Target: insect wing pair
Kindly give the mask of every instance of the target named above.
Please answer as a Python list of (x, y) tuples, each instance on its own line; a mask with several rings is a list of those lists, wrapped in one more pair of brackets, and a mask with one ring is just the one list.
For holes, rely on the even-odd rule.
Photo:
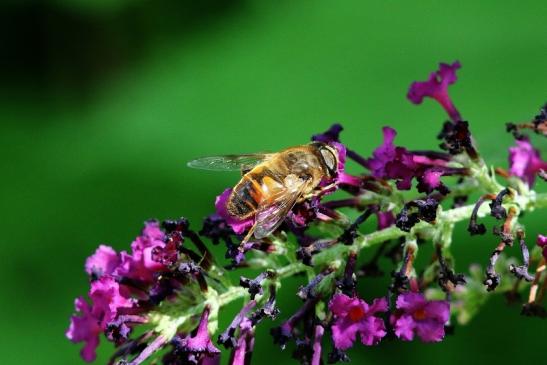
[[(265, 199), (257, 206), (254, 218), (255, 222), (244, 241), (247, 241), (252, 233), (258, 239), (263, 238), (269, 235), (278, 228), (292, 208), (304, 194), (308, 187), (308, 180), (297, 178), (290, 180), (290, 184), (285, 184), (283, 188), (276, 191)], [(245, 174), (260, 165), (266, 164), (274, 158), (276, 154), (244, 154), (240, 155), (210, 156), (198, 159), (189, 162), (188, 167), (214, 171), (240, 171)]]

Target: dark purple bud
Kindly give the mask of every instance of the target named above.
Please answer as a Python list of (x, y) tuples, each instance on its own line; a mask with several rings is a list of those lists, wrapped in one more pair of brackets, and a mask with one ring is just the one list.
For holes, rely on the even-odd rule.
[(520, 247), (523, 258), (523, 265), (516, 266), (518, 265), (511, 264), (509, 268), (512, 273), (519, 279), (523, 279), (529, 282), (534, 281), (534, 276), (528, 272), (529, 262), (529, 251), (524, 239), (524, 231), (518, 231), (517, 236), (519, 239)]
[(401, 230), (409, 233), (413, 226), (419, 222), (418, 214), (416, 213), (411, 213), (409, 209), (405, 206), (401, 211), (396, 217), (396, 226)]
[(105, 334), (108, 339), (118, 345), (124, 343), (128, 338), (132, 330), (131, 326), (134, 324), (138, 324), (147, 323), (147, 318), (136, 315), (120, 315), (114, 320), (110, 322), (106, 325)]
[(547, 102), (540, 110), (540, 111), (534, 118), (532, 122), (534, 129), (535, 133), (545, 136), (547, 135)]
[(401, 211), (396, 218), (396, 226), (403, 231), (409, 232), (413, 226), (421, 220), (423, 220), (429, 223), (434, 223), (439, 202), (433, 198), (429, 197), (424, 200), (419, 199), (406, 203)]
[(213, 214), (204, 219), (203, 226), (199, 233), (201, 235), (209, 238), (216, 246), (221, 240), (232, 243), (231, 236), (234, 232), (231, 228), (221, 216), (217, 214)]
[(334, 364), (340, 362), (350, 362), (350, 359), (346, 352), (336, 348), (333, 348), (333, 350), (328, 356), (328, 363), (330, 364)]
[(302, 263), (308, 266), (312, 266), (312, 260), (313, 256), (319, 252), (324, 249), (332, 246), (338, 242), (338, 240), (324, 239), (322, 240), (318, 240), (308, 246), (301, 247), (297, 250), (296, 255), (298, 259), (302, 261)]
[(247, 288), (252, 300), (257, 295), (262, 295), (263, 293), (262, 282), (267, 279), (273, 278), (276, 274), (272, 271), (265, 271), (257, 276), (255, 279), (251, 279), (241, 276), (240, 279), (240, 284), (243, 288)]
[(246, 317), (249, 312), (256, 304), (256, 303), (253, 299), (246, 304), (233, 320), (229, 326), (224, 332), (219, 335), (217, 342), (222, 345), (226, 348), (231, 348), (235, 347), (237, 343), (237, 339), (235, 337), (235, 333), (241, 323)]
[(336, 142), (340, 142), (339, 136), (343, 128), (340, 124), (336, 123), (335, 123), (326, 131), (324, 133), (318, 134), (312, 136), (312, 141), (316, 141), (325, 143)]
[(327, 275), (331, 274), (334, 270), (332, 268), (328, 268), (317, 275), (305, 286), (300, 286), (300, 287), (297, 293), (298, 297), (305, 301), (311, 299), (318, 297), (318, 292), (317, 294), (316, 289), (319, 284)]
[(378, 208), (375, 206), (369, 208), (356, 219), (342, 234), (338, 239), (338, 241), (346, 245), (351, 245), (358, 236), (357, 230), (360, 224), (366, 221), (372, 214), (377, 212)]
[(389, 289), (391, 293), (396, 293), (403, 292), (409, 289), (411, 285), (409, 276), (412, 271), (414, 259), (415, 259), (415, 251), (413, 247), (407, 245), (404, 251), (403, 261), (400, 270), (392, 273), (392, 282)]
[(166, 232), (167, 233), (179, 232), (183, 234), (188, 230), (189, 226), (189, 222), (186, 218), (182, 217), (180, 219), (174, 220), (166, 220), (162, 222), (162, 225)]
[(506, 132), (511, 133), (516, 140), (523, 140), (527, 138), (524, 134), (520, 131), (519, 126), (513, 123), (506, 123)]
[(262, 320), (267, 317), (271, 319), (275, 319), (280, 312), (276, 305), (276, 289), (275, 284), (271, 284), (269, 290), (270, 296), (264, 306), (253, 313), (250, 317), (251, 322), (254, 327)]
[(355, 266), (357, 259), (357, 252), (351, 252), (348, 256), (344, 272), (344, 275), (342, 279), (337, 281), (336, 285), (345, 295), (350, 296), (355, 296), (356, 282), (354, 271), (355, 273)]
[(484, 282), (483, 282), (486, 286), (488, 291), (492, 291), (496, 289), (500, 282), (500, 275), (496, 273), (495, 269), (495, 265), (501, 253), (507, 245), (512, 245), (513, 239), (511, 232), (511, 223), (516, 214), (515, 208), (511, 207), (509, 210), (501, 231), (500, 236), (502, 237), (502, 241), (498, 245), (490, 257), (489, 264), (486, 269), (486, 278)]
[(398, 271), (394, 271), (392, 274), (392, 282), (390, 285), (390, 291), (394, 293), (400, 292), (408, 290), (410, 283), (409, 279), (404, 272)]
[(472, 159), (476, 160), (479, 157), (473, 145), (468, 123), (465, 121), (458, 121), (455, 123), (449, 122), (445, 122), (442, 131), (439, 133), (438, 138), (443, 140), (440, 147), (453, 155), (459, 154), (465, 151)]
[(308, 312), (314, 308), (317, 301), (316, 299), (312, 299), (305, 302), (303, 306), (292, 316), (285, 322), (278, 327), (272, 328), (270, 331), (276, 345), (278, 343), (283, 350), (286, 346), (287, 342), (293, 337), (293, 332), (295, 327), (304, 317)]
[(425, 221), (429, 223), (433, 223), (436, 218), (436, 214), (439, 203), (436, 199), (428, 198), (424, 200), (414, 200), (413, 203), (418, 209), (418, 218)]
[(186, 282), (180, 278), (175, 279), (170, 275), (161, 275), (156, 281), (150, 288), (148, 292), (149, 299), (152, 305), (157, 305), (167, 298), (173, 296), (176, 290), (180, 289), (181, 285)]
[(462, 274), (456, 273), (447, 265), (446, 261), (442, 252), (442, 247), (439, 243), (436, 246), (436, 253), (440, 268), (438, 280), (439, 285), (444, 292), (448, 293), (452, 292), (457, 285), (465, 285), (466, 283), (465, 276)]
[[(324, 133), (313, 135), (311, 139), (314, 141), (326, 143), (340, 143), (340, 134), (342, 130), (343, 132), (343, 128), (339, 123), (335, 123), (326, 131)], [(365, 159), (361, 156), (352, 150), (346, 149), (346, 155), (350, 158), (364, 167), (367, 167), (367, 163)]]
[(503, 189), (489, 205), (491, 209), (491, 216), (492, 216), (498, 220), (503, 219), (507, 216), (507, 213), (505, 209), (502, 204), (503, 203), (503, 199), (506, 195), (507, 196), (511, 197), (512, 195), (511, 191), (507, 188)]
[(187, 275), (196, 279), (202, 291), (206, 292), (208, 288), (203, 271), (201, 267), (192, 262), (185, 262), (180, 264), (178, 268), (178, 272), (183, 275)]
[(488, 199), (493, 199), (492, 195), (488, 194), (488, 195), (481, 196), (475, 205), (470, 218), (469, 224), (467, 229), (469, 233), (473, 236), (474, 235), (484, 235), (486, 232), (486, 228), (483, 223), (477, 224), (478, 213), (479, 209), (484, 202)]
[(312, 345), (309, 338), (302, 339), (298, 338), (295, 341), (296, 347), (292, 355), (292, 358), (297, 360), (301, 365), (310, 365), (313, 354)]
[(249, 320), (245, 318), (241, 326), (241, 332), (236, 345), (235, 345), (231, 354), (230, 365), (249, 365), (251, 362), (251, 358), (254, 346), (254, 332), (251, 325)]

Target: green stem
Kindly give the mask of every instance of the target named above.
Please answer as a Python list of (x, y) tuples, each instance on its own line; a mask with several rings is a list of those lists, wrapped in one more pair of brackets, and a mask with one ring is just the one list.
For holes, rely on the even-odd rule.
[[(326, 249), (322, 252), (316, 255), (313, 262), (327, 262), (334, 257), (339, 258), (346, 254), (351, 250), (358, 252), (364, 248), (370, 247), (386, 241), (409, 235), (417, 235), (431, 229), (432, 225), (422, 221), (415, 225), (410, 233), (405, 232), (394, 226), (390, 227), (364, 235), (359, 236), (352, 246), (339, 245)], [(445, 224), (454, 224), (470, 218), (474, 205), (468, 205), (461, 207), (439, 212), (436, 220)], [(243, 288), (237, 287), (233, 287), (219, 296), (219, 302), (221, 307), (248, 294)], [(308, 267), (299, 262), (288, 265), (278, 270), (276, 278), (280, 280), (290, 277), (298, 273), (306, 271)], [(526, 206), (520, 208), (524, 211), (529, 211), (539, 208), (543, 208), (547, 207), (547, 193), (531, 195), (528, 199)], [(489, 210), (488, 205), (483, 205), (479, 211), (477, 216), (482, 217), (488, 214)], [(325, 261), (320, 258), (329, 259)]]
[[(326, 249), (314, 256), (313, 261), (314, 265), (320, 269), (339, 261), (348, 255), (350, 251), (359, 253), (362, 249), (376, 245), (386, 241), (404, 237), (410, 240), (422, 235), (430, 237), (441, 234), (446, 227), (451, 227), (456, 223), (469, 219), (473, 209), (473, 204), (444, 211), (439, 208), (435, 226), (422, 221), (415, 225), (410, 232), (405, 232), (394, 226), (390, 227), (364, 235), (359, 235), (351, 246), (339, 244)], [(156, 312), (150, 316), (151, 322), (156, 324), (156, 330), (167, 338), (171, 338), (183, 326), (188, 324), (187, 322), (201, 313), (206, 302), (187, 308), (182, 316), (177, 310), (168, 308), (161, 312)], [(211, 313), (217, 313), (218, 309), (234, 301), (248, 296), (247, 290), (239, 286), (232, 286), (220, 294), (211, 289), (206, 301), (213, 309)], [(512, 206), (521, 211), (532, 211), (538, 208), (547, 208), (547, 193), (537, 194), (532, 191), (525, 195), (521, 195), (516, 199), (505, 204), (506, 207)], [(276, 270), (277, 275), (274, 280), (280, 281), (284, 279), (309, 270), (311, 268), (299, 262), (293, 262)], [(490, 213), (487, 205), (483, 205), (477, 214), (480, 218)], [(265, 264), (272, 261), (264, 260)]]

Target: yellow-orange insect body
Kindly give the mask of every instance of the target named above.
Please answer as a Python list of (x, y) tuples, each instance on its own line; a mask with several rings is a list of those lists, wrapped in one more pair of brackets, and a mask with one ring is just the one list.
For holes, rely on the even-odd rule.
[(243, 220), (254, 216), (255, 222), (248, 235), (252, 233), (258, 238), (265, 237), (275, 230), (296, 203), (305, 199), (306, 196), (320, 189), (319, 185), (321, 181), (332, 179), (336, 174), (338, 163), (338, 153), (336, 149), (326, 143), (314, 142), (309, 144), (287, 148), (277, 153), (269, 154), (240, 155), (208, 157), (190, 162), (188, 166), (214, 170), (232, 170), (236, 167), (242, 171), (243, 177), (233, 189), (227, 201), (226, 207), (229, 214), (238, 219)]

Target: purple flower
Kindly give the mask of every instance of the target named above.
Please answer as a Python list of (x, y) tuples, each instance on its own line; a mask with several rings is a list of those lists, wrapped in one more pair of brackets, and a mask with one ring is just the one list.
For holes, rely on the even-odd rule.
[(417, 166), (413, 159), (412, 154), (402, 147), (396, 147), (393, 143), (397, 131), (389, 127), (382, 128), (384, 139), (383, 144), (374, 150), (373, 157), (367, 160), (368, 165), (371, 172), (374, 177), (385, 179), (393, 179), (397, 180), (397, 187), (402, 190), (410, 190), (412, 178), (415, 176), (415, 170)]
[(450, 65), (441, 62), (437, 71), (431, 73), (427, 81), (421, 82), (413, 82), (410, 86), (407, 97), (413, 104), (421, 104), (424, 97), (430, 97), (436, 100), (445, 110), (454, 122), (461, 120), (461, 116), (456, 108), (453, 104), (448, 93), (448, 86), (455, 83), (457, 79), (456, 75), (456, 71), (461, 67), (460, 63), (457, 61)]
[(254, 334), (253, 325), (251, 321), (247, 318), (243, 318), (239, 326), (241, 330), (240, 329), (240, 334), (236, 344), (232, 352), (230, 361), (230, 365), (241, 365), (250, 364), (250, 362), (254, 346)]
[(246, 230), (251, 227), (254, 223), (254, 218), (250, 218), (241, 220), (236, 217), (232, 216), (227, 210), (227, 202), (230, 195), (232, 191), (232, 188), (227, 188), (223, 193), (218, 196), (215, 201), (215, 205), (216, 211), (219, 216), (223, 218), (236, 234), (242, 234)]
[(440, 190), (447, 189), (443, 184), (440, 178), (446, 173), (442, 169), (436, 168), (430, 168), (425, 170), (423, 174), (418, 177), (418, 183), (417, 188), (419, 192), (423, 192), (428, 194), (435, 190)]
[(509, 147), (509, 158), (510, 174), (519, 177), (530, 186), (533, 186), (536, 175), (541, 169), (547, 169), (547, 162), (541, 159), (539, 151), (533, 147), (528, 139), (524, 139), (522, 140), (516, 140), (516, 147)]
[(208, 330), (208, 320), (210, 309), (207, 305), (202, 313), (198, 327), (194, 336), (185, 336), (187, 337), (176, 336), (172, 341), (175, 346), (178, 353), (185, 354), (191, 363), (198, 363), (201, 359), (214, 357), (220, 354), (220, 350), (214, 346), (210, 338)]
[(337, 142), (332, 142), (329, 144), (337, 149), (338, 155), (338, 167), (337, 176), (335, 179), (339, 184), (343, 184), (350, 185), (358, 187), (361, 186), (361, 180), (357, 177), (350, 175), (345, 172), (345, 166), (347, 151), (346, 147), (342, 144)]
[(75, 300), (75, 311), (81, 315), (72, 316), (69, 328), (66, 333), (67, 338), (74, 343), (85, 342), (84, 348), (81, 351), (81, 356), (87, 363), (96, 359), (96, 349), (99, 344), (99, 336), (102, 330), (97, 320), (91, 312), (91, 307), (81, 296)]
[(343, 131), (343, 127), (339, 124), (335, 123), (326, 131), (324, 133), (318, 134), (312, 136), (312, 141), (316, 141), (326, 143), (336, 142), (340, 142), (339, 136), (342, 131)]
[(315, 328), (313, 341), (312, 348), (313, 352), (312, 356), (311, 365), (319, 365), (322, 363), (321, 358), (322, 349), (321, 342), (324, 332), (324, 328), (320, 325), (316, 325)]
[(537, 238), (537, 244), (541, 249), (542, 247), (542, 253), (545, 260), (547, 260), (547, 236), (545, 236), (540, 234)]
[(120, 258), (118, 254), (112, 247), (104, 245), (100, 245), (96, 252), (86, 260), (85, 267), (86, 272), (92, 277), (98, 278), (104, 275), (110, 275), (113, 273), (120, 263)]
[(364, 300), (357, 297), (350, 297), (344, 294), (335, 294), (329, 303), (329, 309), (334, 314), (335, 321), (332, 327), (332, 336), (336, 349), (345, 350), (352, 346), (356, 338), (356, 334), (359, 333), (362, 343), (369, 346), (376, 344), (386, 335), (385, 325), (382, 319), (375, 316), (376, 313), (387, 311), (387, 300), (384, 298), (375, 299), (370, 307)]
[(159, 222), (153, 220), (145, 223), (145, 226), (141, 234), (131, 243), (132, 253), (130, 254), (124, 251), (121, 252), (121, 262), (115, 272), (116, 275), (140, 281), (146, 284), (151, 284), (154, 280), (155, 272), (166, 271), (166, 266), (160, 262), (154, 260), (158, 248), (165, 248), (165, 233), (161, 230)]
[(445, 332), (444, 327), (450, 316), (450, 305), (448, 301), (441, 300), (427, 301), (422, 293), (407, 292), (398, 296), (396, 303), (397, 311), (392, 315), (390, 320), (394, 328), (396, 336), (406, 341), (412, 340), (415, 334), (425, 342), (436, 342), (440, 341), (444, 338)]
[(383, 133), (383, 143), (373, 151), (373, 156), (367, 160), (367, 165), (374, 177), (384, 179), (393, 179), (397, 181), (396, 185), (399, 190), (409, 190), (412, 185), (412, 180), (415, 176), (418, 180), (417, 187), (419, 191), (429, 193), (436, 189), (443, 194), (448, 193), (448, 189), (440, 180), (441, 176), (446, 175), (466, 174), (465, 169), (457, 169), (448, 167), (450, 156), (443, 153), (432, 151), (420, 151), (410, 152), (406, 148), (397, 146), (393, 143), (397, 133), (394, 129), (386, 126), (382, 129)]
[(120, 309), (133, 307), (135, 303), (134, 299), (129, 298), (129, 294), (125, 288), (118, 283), (112, 276), (102, 276), (101, 278), (91, 283), (91, 288), (89, 294), (93, 304), (92, 309), (92, 314), (99, 322), (102, 329), (106, 328), (107, 324), (115, 319)]
[(103, 276), (92, 282), (89, 295), (92, 300), (92, 307), (81, 297), (76, 299), (75, 304), (76, 311), (81, 315), (71, 317), (71, 322), (69, 328), (66, 333), (67, 338), (75, 343), (84, 342), (85, 345), (80, 354), (84, 360), (89, 362), (94, 360), (96, 355), (95, 350), (99, 343), (99, 336), (101, 332), (105, 330), (108, 324), (117, 318), (119, 309), (134, 307), (134, 300), (128, 298), (121, 293), (122, 287), (110, 276)]

